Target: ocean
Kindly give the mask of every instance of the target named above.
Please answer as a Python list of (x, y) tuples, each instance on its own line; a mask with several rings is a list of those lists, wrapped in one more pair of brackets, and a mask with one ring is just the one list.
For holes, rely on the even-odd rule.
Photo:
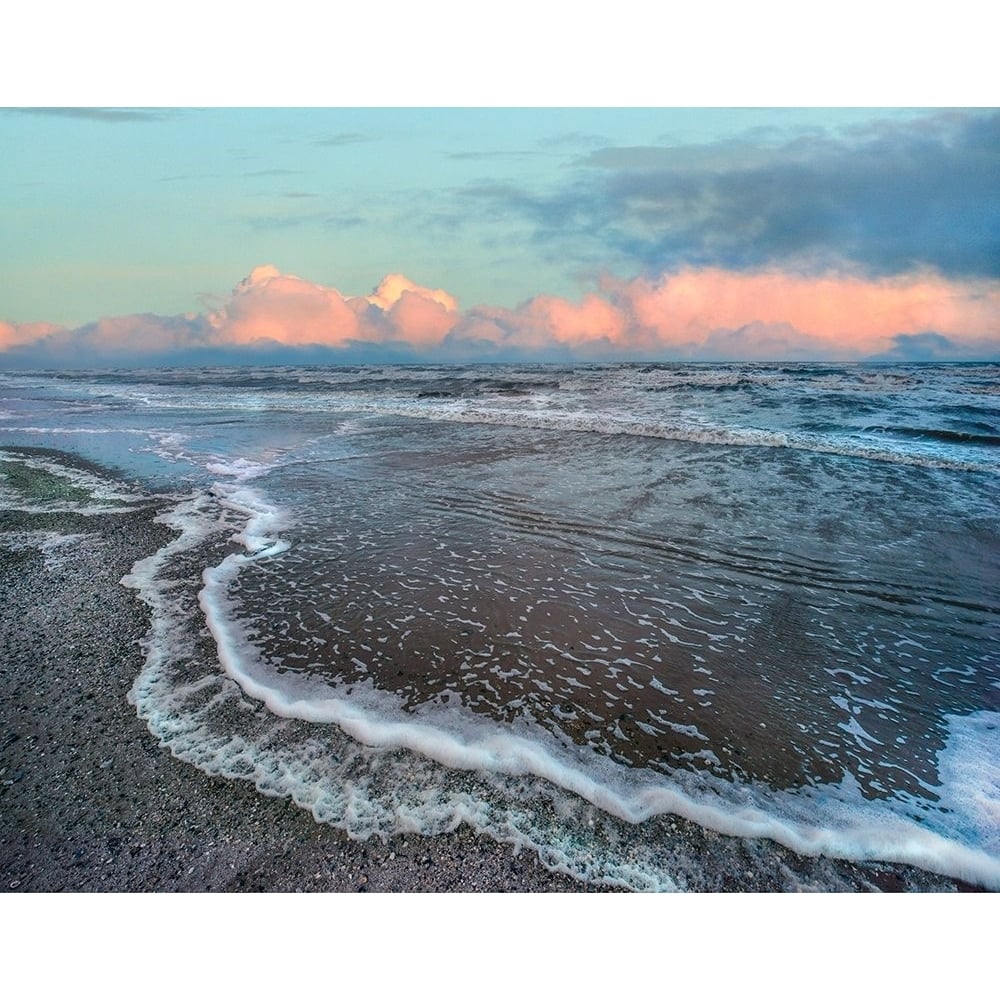
[[(588, 882), (639, 889), (698, 889), (708, 857), (683, 855), (670, 833), (673, 817), (758, 845), (763, 866), (774, 843), (805, 859), (901, 862), (1000, 890), (1000, 364), (638, 364), (268, 367), (0, 373), (0, 507), (94, 513), (158, 500), (174, 538), (122, 579), (148, 605), (152, 624), (130, 699), (155, 738), (192, 766), (284, 796), (355, 837), (448, 831), (465, 822), (482, 834), (536, 852), (544, 865)], [(66, 485), (43, 498), (19, 493), (16, 469), (27, 463)], [(70, 451), (110, 471), (87, 473), (19, 447)], [(788, 869), (788, 887), (824, 888), (819, 868)], [(44, 544), (86, 544), (85, 534)]]

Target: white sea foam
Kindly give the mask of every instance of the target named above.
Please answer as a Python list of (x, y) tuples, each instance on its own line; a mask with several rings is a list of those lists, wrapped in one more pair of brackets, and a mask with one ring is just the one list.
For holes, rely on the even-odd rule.
[(780, 431), (763, 428), (722, 426), (702, 423), (630, 418), (613, 411), (545, 408), (545, 400), (530, 399), (530, 406), (499, 406), (492, 400), (436, 401), (357, 393), (344, 396), (274, 393), (261, 400), (243, 395), (186, 396), (179, 400), (146, 392), (131, 391), (129, 398), (141, 405), (159, 409), (255, 411), (259, 409), (330, 413), (363, 413), (379, 416), (397, 416), (441, 422), (520, 427), (531, 429), (619, 436), (636, 436), (724, 447), (783, 448), (894, 464), (961, 471), (1000, 472), (993, 464), (946, 457), (915, 449), (879, 447), (803, 431)]
[(50, 570), (60, 567), (70, 555), (66, 550), (86, 542), (92, 542), (96, 536), (90, 533), (63, 534), (58, 532), (38, 530), (32, 531), (3, 532), (0, 536), (0, 546), (15, 551), (22, 551), (34, 548), (42, 553), (45, 569)]
[(243, 481), (257, 477), (265, 473), (271, 467), (265, 463), (255, 462), (242, 458), (237, 458), (226, 461), (221, 460), (211, 461), (206, 464), (206, 470), (215, 475), (229, 476), (238, 481)]
[(614, 436), (646, 437), (716, 446), (780, 448), (837, 455), (887, 463), (964, 471), (998, 471), (994, 466), (899, 450), (891, 450), (827, 439), (807, 432), (783, 432), (757, 428), (733, 428), (718, 426), (698, 426), (626, 419), (613, 413), (571, 412), (560, 411), (541, 413), (495, 408), (477, 408), (455, 404), (429, 405), (389, 405), (378, 403), (370, 407), (371, 412), (414, 417), (437, 421), (524, 427), (533, 429), (593, 433)]
[(145, 435), (150, 433), (144, 429), (121, 427), (78, 427), (56, 426), (25, 425), (23, 426), (13, 426), (2, 428), (6, 431), (11, 432), (52, 435), (95, 435), (118, 434), (130, 434)]
[(53, 460), (34, 456), (13, 455), (11, 456), (29, 468), (40, 470), (55, 476), (67, 479), (74, 485), (89, 492), (97, 498), (112, 501), (138, 502), (143, 497), (136, 491), (125, 487), (120, 483), (91, 471), (65, 465)]
[(1000, 712), (980, 711), (966, 716), (949, 716), (949, 739), (939, 758), (942, 805), (952, 811), (953, 821), (994, 856), (1000, 857)]
[[(443, 378), (461, 385), (498, 377), (496, 372), (487, 369), (412, 371), (394, 368), (389, 376), (378, 370), (338, 372), (334, 378), (322, 373), (267, 373), (271, 383), (262, 389), (186, 380), (178, 383), (144, 384), (141, 372), (122, 382), (56, 381), (53, 388), (115, 397), (134, 407), (165, 412), (194, 411), (341, 413), (398, 416), (436, 421), (655, 438), (724, 447), (784, 448), (897, 464), (962, 471), (998, 471), (997, 464), (980, 453), (947, 454), (919, 441), (870, 442), (855, 436), (848, 422), (835, 433), (744, 425), (743, 419), (753, 413), (753, 403), (734, 409), (677, 408), (674, 392), (646, 393), (651, 386), (666, 389), (687, 385), (720, 388), (746, 383), (764, 387), (787, 402), (800, 395), (847, 390), (882, 399), (920, 392), (916, 405), (943, 393), (950, 399), (956, 390), (938, 373), (940, 385), (932, 381), (932, 373), (924, 369), (916, 380), (911, 374), (850, 369), (800, 374), (766, 367), (726, 366), (718, 370), (710, 366), (694, 370), (658, 368), (645, 372), (635, 369), (559, 370), (559, 390), (549, 389), (551, 374), (516, 370), (505, 374), (526, 386), (537, 386), (528, 396), (513, 398), (484, 393), (447, 399), (413, 396), (414, 385)], [(28, 426), (9, 429), (35, 433), (106, 433), (106, 428)], [(972, 387), (963, 383), (960, 398), (965, 402)], [(354, 380), (367, 387), (345, 390)], [(302, 385), (316, 385), (316, 391), (302, 390)]]
[[(245, 665), (246, 646), (233, 636), (232, 622), (222, 626), (217, 618), (212, 630), (220, 644), (220, 658), (226, 670), (250, 696), (262, 701), (277, 715), (317, 723), (332, 723), (366, 747), (407, 749), (451, 768), (511, 776), (528, 775), (545, 780), (634, 825), (664, 813), (681, 816), (719, 833), (745, 837), (767, 837), (801, 854), (844, 859), (902, 862), (1000, 889), (1000, 857), (934, 832), (890, 808), (866, 803), (857, 784), (847, 776), (839, 786), (791, 794), (774, 792), (761, 786), (731, 787), (703, 778), (704, 787), (697, 792), (673, 782), (634, 777), (604, 761), (591, 761), (592, 770), (567, 757), (540, 735), (530, 739), (465, 718), (463, 727), (453, 715), (448, 723), (394, 718), (343, 697), (290, 699), (280, 690), (255, 679)], [(997, 808), (995, 790), (967, 777), (964, 785), (980, 808), (977, 817)], [(975, 760), (981, 773), (985, 765), (979, 748), (969, 747), (964, 752)], [(210, 618), (219, 610), (210, 600), (202, 605)]]
[[(244, 632), (228, 596), (229, 585), (249, 562), (279, 557), (288, 544), (277, 536), (283, 513), (256, 489), (237, 482), (184, 502), (163, 519), (181, 533), (155, 555), (140, 562), (122, 582), (137, 589), (155, 611), (146, 664), (131, 695), (152, 730), (179, 756), (208, 771), (251, 780), (266, 794), (289, 795), (321, 820), (340, 826), (356, 837), (410, 830), (434, 834), (466, 822), (485, 834), (537, 850), (545, 865), (581, 878), (639, 888), (675, 888), (679, 884), (660, 844), (643, 839), (618, 852), (615, 838), (597, 843), (590, 838), (595, 816), (613, 817), (632, 827), (671, 813), (732, 837), (769, 838), (803, 855), (907, 863), (1000, 890), (1000, 852), (996, 844), (996, 719), (985, 714), (953, 722), (952, 738), (942, 755), (942, 774), (960, 775), (958, 798), (947, 803), (959, 820), (919, 817), (902, 802), (869, 802), (849, 774), (840, 783), (781, 793), (758, 784), (737, 785), (710, 776), (679, 773), (671, 778), (627, 768), (526, 726), (502, 727), (460, 709), (431, 707), (414, 715), (401, 712), (393, 697), (368, 683), (355, 685), (352, 694), (273, 676)], [(225, 674), (272, 713), (261, 738), (212, 729), (212, 711), (242, 696), (218, 677), (210, 704), (193, 710), (188, 703), (205, 685), (178, 684), (172, 673), (191, 652), (193, 642), (166, 572), (175, 556), (236, 527), (231, 537), (245, 548), (204, 569), (198, 599)], [(281, 719), (309, 722), (308, 734), (283, 744)]]
[(103, 514), (128, 512), (145, 498), (141, 494), (94, 472), (61, 464), (55, 460), (0, 449), (0, 460), (17, 463), (66, 481), (72, 486), (87, 493), (91, 502), (73, 502), (61, 499), (48, 499), (31, 502), (17, 491), (0, 486), (0, 496), (5, 509), (31, 513), (67, 512), (88, 516)]

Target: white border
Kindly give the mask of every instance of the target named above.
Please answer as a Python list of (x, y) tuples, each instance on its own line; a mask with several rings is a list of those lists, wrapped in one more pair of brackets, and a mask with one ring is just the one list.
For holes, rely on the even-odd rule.
[(355, 5), (247, 0), (237, 5), (209, 5), (200, 0), (177, 0), (167, 5), (142, 6), (123, 0), (53, 1), (38, 5), (16, 4), (4, 13), (5, 42), (0, 67), (0, 100), (4, 105), (253, 106), (994, 106), (1000, 93), (996, 70), (995, 18), (979, 0), (954, 0), (929, 16), (911, 2), (850, 0), (820, 6), (780, 0), (718, 0), (692, 8), (635, 0), (589, 6), (556, 0), (507, 0), (506, 4), (475, 5), (457, 0), (391, 0)]

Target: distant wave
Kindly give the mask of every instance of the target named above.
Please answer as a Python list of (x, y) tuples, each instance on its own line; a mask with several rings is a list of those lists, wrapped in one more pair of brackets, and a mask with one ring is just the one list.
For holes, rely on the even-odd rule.
[[(864, 431), (923, 440), (938, 441), (949, 444), (953, 443), (966, 445), (990, 447), (1000, 446), (1000, 435), (994, 434), (936, 428), (926, 428), (903, 426), (874, 426), (864, 428)], [(980, 427), (989, 426), (980, 424)]]

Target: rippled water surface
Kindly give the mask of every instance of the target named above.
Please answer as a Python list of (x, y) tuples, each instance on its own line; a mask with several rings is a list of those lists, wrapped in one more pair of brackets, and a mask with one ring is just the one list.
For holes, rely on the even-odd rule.
[[(595, 365), (184, 370), (0, 375), (0, 446), (43, 445), (82, 453), (171, 500), (180, 541), (137, 570), (134, 579), (160, 624), (158, 655), (133, 697), (153, 729), (198, 714), (181, 750), (199, 766), (228, 773), (236, 752), (229, 716), (187, 703), (194, 673), (215, 669), (267, 704), (270, 717), (309, 723), (309, 751), (288, 749), (276, 787), (315, 809), (315, 789), (346, 782), (366, 788), (350, 814), (323, 816), (354, 831), (440, 827), (446, 814), (528, 843), (576, 874), (594, 871), (574, 859), (576, 800), (630, 824), (676, 811), (724, 833), (763, 834), (804, 852), (904, 860), (1000, 886), (1000, 645), (1000, 366)], [(555, 827), (529, 831), (514, 815), (541, 786), (524, 786), (525, 776), (568, 797)], [(632, 884), (634, 870), (656, 872), (655, 852), (623, 861), (607, 843), (601, 878)], [(280, 736), (241, 735), (238, 757), (260, 768)], [(409, 780), (392, 771), (368, 786), (387, 752), (414, 755)], [(215, 646), (195, 671), (190, 636), (206, 624)], [(440, 792), (461, 773), (487, 783), (476, 791)], [(438, 789), (414, 802), (406, 780)], [(181, 579), (192, 592), (187, 606), (171, 597)]]

